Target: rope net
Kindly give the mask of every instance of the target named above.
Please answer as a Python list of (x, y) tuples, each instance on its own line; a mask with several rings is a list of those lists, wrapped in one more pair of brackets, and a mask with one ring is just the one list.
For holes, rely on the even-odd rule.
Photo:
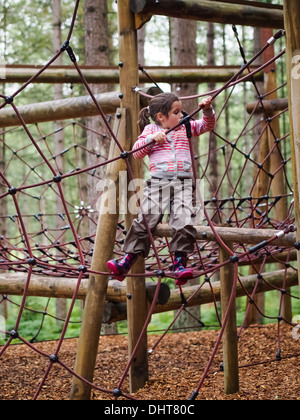
[[(38, 399), (54, 363), (58, 363), (74, 376), (75, 372), (60, 359), (60, 352), (68, 328), (73, 321), (72, 314), (81, 282), (90, 275), (98, 213), (103, 188), (99, 187), (89, 202), (86, 187), (93, 178), (94, 185), (105, 185), (105, 170), (107, 163), (124, 158), (130, 175), (129, 151), (124, 151), (111, 127), (116, 117), (104, 115), (82, 73), (70, 44), (79, 1), (77, 1), (68, 37), (61, 49), (38, 73), (8, 98), (1, 94), (0, 109), (11, 106), (19, 120), (19, 127), (1, 130), (0, 137), (2, 153), (0, 179), (0, 199), (3, 204), (1, 208), (0, 269), (8, 275), (22, 274), (24, 288), (20, 304), (5, 294), (0, 294), (0, 305), (4, 306), (8, 302), (18, 304), (18, 312), (11, 331), (0, 331), (5, 337), (0, 353), (1, 362), (5, 363), (5, 351), (17, 339), (50, 361), (33, 397)], [(202, 95), (210, 94), (224, 105), (218, 110), (216, 129), (201, 140), (201, 152), (194, 156), (194, 170), (205, 185), (205, 194), (201, 199), (203, 214), (201, 235), (196, 244), (194, 253), (190, 254), (188, 266), (192, 269), (194, 278), (200, 278), (200, 282), (191, 296), (184, 298), (184, 289), (180, 290), (184, 299), (175, 319), (184, 311), (188, 311), (188, 303), (207, 282), (213, 291), (213, 279), (226, 264), (234, 264), (234, 286), (227, 313), (222, 323), (214, 300), (220, 333), (211, 356), (195, 390), (191, 389), (191, 399), (196, 398), (208, 373), (222, 337), (229, 311), (235, 296), (235, 287), (239, 284), (246, 268), (258, 277), (252, 292), (245, 290), (248, 302), (246, 312), (254, 305), (264, 318), (295, 325), (282, 316), (283, 299), (289, 295), (295, 302), (299, 300), (286, 285), (288, 276), (298, 271), (292, 264), (296, 257), (295, 247), (288, 238), (285, 245), (277, 245), (276, 241), (294, 232), (293, 193), (291, 182), (291, 155), (288, 128), (288, 108), (283, 105), (279, 111), (269, 112), (266, 101), (274, 92), (261, 93), (254, 75), (284, 56), (284, 50), (253, 72), (251, 67), (266, 49), (283, 36), (280, 31), (252, 59), (244, 63), (240, 71), (219, 89)], [(104, 123), (105, 132), (95, 134), (106, 143), (115, 142), (120, 151), (119, 157), (110, 160), (105, 147), (97, 153), (88, 149), (84, 141), (90, 128), (77, 121), (69, 121), (52, 131), (47, 124), (26, 125), (14, 99), (61, 55), (67, 53), (94, 103)], [(75, 289), (54, 354), (42, 353), (34, 344), (42, 327), (42, 323), (35, 336), (29, 341), (22, 335), (22, 318), (29, 309), (26, 298), (34, 275), (55, 278), (73, 278)], [(145, 262), (145, 273), (134, 274), (157, 282), (158, 287), (173, 278), (173, 257), (168, 250), (168, 237), (151, 236), (152, 250)], [(256, 99), (245, 121), (241, 117), (241, 127), (237, 127), (234, 134), (225, 135), (225, 118), (229, 104), (239, 101), (242, 82), (252, 84)], [(231, 250), (217, 231), (220, 226), (229, 228), (237, 234), (243, 228), (271, 230), (273, 234), (268, 239), (251, 246), (235, 241)], [(268, 316), (257, 306), (254, 297), (257, 286), (263, 282), (281, 293), (277, 316)], [(280, 286), (273, 286), (263, 276), (266, 264), (282, 264), (282, 282)], [(117, 397), (133, 398), (121, 389), (133, 359), (134, 353), (114, 391), (90, 384), (94, 390)], [(126, 233), (124, 222), (120, 216), (114, 250), (114, 258), (121, 258), (124, 254), (122, 246)], [(69, 146), (58, 152), (54, 149), (54, 135), (63, 132)], [(219, 247), (229, 252), (230, 259), (220, 263)], [(217, 160), (219, 171), (218, 179), (212, 179), (212, 166)], [(150, 352), (154, 351), (173, 325), (174, 320)], [(47, 309), (47, 305), (39, 310), (43, 317), (52, 316)], [(278, 328), (277, 360), (280, 356), (280, 328)], [(207, 239), (206, 227), (212, 231), (215, 240)], [(153, 300), (145, 329), (156, 305)], [(24, 140), (20, 148), (18, 140), (21, 134)], [(276, 94), (285, 88), (284, 84), (277, 88)], [(136, 94), (144, 94), (137, 87)], [(240, 328), (240, 336), (246, 320)]]

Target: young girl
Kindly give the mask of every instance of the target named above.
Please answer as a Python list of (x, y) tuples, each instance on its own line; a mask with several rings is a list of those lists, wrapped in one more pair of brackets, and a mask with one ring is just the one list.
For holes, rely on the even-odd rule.
[[(178, 97), (172, 93), (162, 93), (151, 99), (149, 106), (141, 111), (139, 123), (142, 132), (133, 147), (135, 158), (141, 159), (149, 155), (149, 169), (151, 177), (146, 183), (143, 199), (139, 215), (133, 222), (131, 227), (127, 234), (124, 245), (125, 256), (121, 261), (111, 260), (107, 262), (107, 266), (115, 278), (122, 282), (140, 253), (145, 258), (150, 252), (150, 240), (146, 226), (146, 222), (152, 233), (155, 231), (157, 224), (161, 222), (166, 209), (170, 211), (169, 224), (172, 228), (173, 234), (170, 244), (170, 252), (174, 253), (174, 272), (176, 276), (175, 282), (178, 286), (185, 284), (188, 278), (192, 278), (192, 271), (186, 268), (187, 260), (187, 254), (193, 252), (196, 238), (196, 230), (192, 225), (193, 204), (192, 165), (188, 139), (185, 126), (179, 124), (183, 117), (182, 104)], [(198, 136), (213, 129), (215, 125), (215, 114), (211, 105), (211, 97), (207, 97), (198, 105), (203, 107), (203, 119), (190, 121), (192, 136)], [(178, 127), (166, 135), (166, 131), (178, 125)], [(149, 122), (151, 118), (154, 123)]]

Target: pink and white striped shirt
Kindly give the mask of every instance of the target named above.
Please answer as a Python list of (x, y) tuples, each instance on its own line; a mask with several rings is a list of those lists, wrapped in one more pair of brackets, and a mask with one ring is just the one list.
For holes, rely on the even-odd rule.
[[(149, 167), (150, 175), (160, 178), (192, 177), (192, 165), (188, 139), (185, 126), (181, 125), (179, 129), (171, 131), (168, 135), (168, 141), (160, 145), (156, 143), (149, 144), (153, 139), (152, 135), (158, 131), (162, 131), (162, 127), (156, 124), (148, 124), (133, 146), (133, 151), (143, 146), (146, 146), (132, 154), (137, 159), (142, 159), (149, 154)], [(193, 137), (201, 135), (214, 129), (215, 123), (215, 112), (210, 108), (209, 110), (203, 110), (203, 118), (199, 120), (191, 120), (191, 129)]]

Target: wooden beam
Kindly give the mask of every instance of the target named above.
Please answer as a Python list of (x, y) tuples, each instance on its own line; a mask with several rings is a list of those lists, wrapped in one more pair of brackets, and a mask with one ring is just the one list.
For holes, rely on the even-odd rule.
[[(77, 71), (73, 66), (51, 66), (41, 73), (33, 82), (38, 84), (41, 83), (64, 83), (69, 84), (82, 83), (82, 80)], [(105, 84), (110, 83), (116, 84), (119, 83), (119, 69), (117, 66), (111, 67), (100, 67), (80, 66), (81, 71), (88, 83), (94, 84), (97, 83), (101, 83)], [(0, 83), (25, 83), (30, 79), (35, 76), (42, 67), (41, 66), (19, 65), (9, 65), (5, 67), (5, 79), (0, 80)]]
[[(31, 104), (18, 107), (18, 109), (27, 124), (59, 120), (71, 119), (95, 116), (99, 116), (99, 112), (96, 107), (90, 96), (82, 96), (84, 97), (79, 97)], [(122, 95), (118, 92), (113, 92), (107, 93), (96, 94), (95, 97), (102, 110), (106, 114), (114, 114), (119, 106)], [(21, 124), (14, 110), (7, 106), (0, 110), (0, 127), (4, 127), (17, 126)], [(154, 96), (162, 91), (157, 87), (154, 86), (141, 89), (144, 93)], [(138, 100), (141, 107), (147, 106), (150, 100), (145, 96), (135, 94), (137, 102)]]
[[(223, 83), (230, 79), (241, 68), (238, 66), (206, 66), (192, 67), (188, 66), (184, 67), (174, 66), (167, 67), (149, 66), (146, 70), (151, 77), (158, 83), (209, 83), (207, 82)], [(67, 66), (64, 66), (55, 68), (51, 67), (44, 71), (33, 83), (83, 83), (77, 72), (73, 67)], [(99, 84), (105, 84), (110, 83), (115, 84), (119, 84), (119, 67), (105, 67), (93, 68), (82, 66), (81, 69), (88, 83)], [(5, 69), (5, 79), (0, 79), (0, 83), (25, 83), (36, 74), (39, 69), (37, 66), (18, 66), (7, 66)], [(149, 80), (144, 73), (139, 72), (139, 83), (149, 83)], [(254, 76), (255, 80), (259, 81), (263, 81), (263, 71)], [(251, 68), (255, 71), (255, 65)]]
[[(44, 276), (32, 275), (30, 281), (27, 296), (34, 296), (54, 298), (61, 298), (72, 299), (77, 281), (77, 278), (52, 277)], [(24, 292), (27, 276), (23, 273), (9, 273), (0, 273), (0, 294), (9, 295), (22, 296)], [(110, 280), (108, 284), (106, 301), (115, 303), (122, 302), (126, 302), (128, 298), (128, 295), (126, 287), (126, 281), (122, 282), (115, 280)], [(170, 289), (164, 282), (160, 290), (158, 300), (161, 305), (167, 302), (170, 296)], [(88, 279), (83, 279), (80, 285), (78, 293), (76, 297), (79, 300), (85, 300), (88, 287)], [(156, 287), (156, 282), (146, 282), (146, 293), (148, 301), (152, 303)]]
[(250, 2), (243, 2), (241, 5), (236, 2), (203, 0), (160, 0), (157, 2), (153, 0), (130, 0), (131, 10), (136, 13), (146, 14), (161, 15), (178, 18), (206, 21), (228, 24), (234, 24), (259, 27), (267, 27), (277, 29), (282, 29), (284, 24), (283, 21), (283, 14), (282, 10), (276, 7), (271, 8), (266, 6), (261, 8), (256, 2), (253, 6)]
[(263, 113), (265, 111), (264, 110), (270, 115), (286, 109), (288, 108), (288, 98), (279, 98), (277, 99), (267, 100), (263, 100), (261, 105), (261, 103), (257, 106), (257, 101), (255, 102), (248, 103), (246, 106), (246, 111), (250, 114), (254, 111), (255, 114)]
[[(27, 124), (69, 119), (100, 115), (93, 101), (89, 95), (81, 97), (50, 101), (27, 105), (17, 107), (24, 120)], [(95, 95), (98, 103), (105, 114), (115, 113), (118, 106), (120, 106), (120, 100), (118, 91), (109, 93), (99, 94)], [(6, 127), (19, 126), (21, 124), (14, 110), (8, 105), (0, 110), (0, 127)]]
[[(187, 286), (184, 290), (184, 295), (188, 302), (187, 307), (189, 307), (211, 303), (216, 299), (218, 303), (221, 299), (221, 286), (220, 282), (212, 282), (213, 291), (213, 295), (209, 284), (204, 284), (200, 290), (199, 286)], [(286, 288), (298, 285), (298, 275), (296, 270), (291, 268), (287, 270), (278, 270), (274, 272), (266, 273), (262, 273), (263, 278), (267, 281), (260, 281), (256, 290), (257, 293), (262, 293), (276, 289), (282, 290), (283, 280), (286, 274)], [(167, 303), (163, 305), (156, 305), (154, 313), (161, 313), (180, 309), (182, 305), (181, 295), (179, 289), (172, 289), (170, 297)], [(236, 288), (236, 297), (241, 297), (246, 295), (245, 290), (251, 295), (254, 287), (257, 281), (257, 275), (250, 275), (240, 278)], [(111, 323), (126, 319), (126, 311), (114, 310), (113, 308), (115, 304), (111, 302), (112, 310), (111, 309), (112, 315), (108, 322)]]
[[(231, 243), (244, 244), (258, 244), (265, 240), (269, 240), (279, 233), (279, 232), (275, 230), (242, 228), (219, 227), (217, 225), (215, 228), (216, 233), (220, 236), (223, 241)], [(272, 245), (281, 246), (294, 247), (296, 240), (296, 235), (293, 231), (272, 241)], [(197, 239), (207, 241), (217, 241), (210, 227), (204, 226), (195, 226), (197, 233)], [(159, 224), (154, 234), (159, 237), (171, 237), (172, 233), (172, 228), (166, 224)]]
[[(77, 279), (55, 278), (33, 275), (31, 279), (27, 296), (58, 297), (72, 298)], [(108, 307), (104, 322), (110, 323), (126, 319), (126, 302), (127, 298), (126, 284), (114, 280), (108, 282), (107, 297)], [(275, 288), (282, 289), (283, 280), (286, 272), (286, 288), (298, 285), (298, 276), (296, 270), (291, 268), (286, 271), (284, 270), (261, 274), (266, 281), (260, 281), (257, 289), (257, 293), (263, 293), (274, 289)], [(154, 313), (159, 313), (176, 310), (180, 308), (182, 304), (181, 297), (179, 289), (170, 289), (162, 282), (158, 304), (156, 305)], [(17, 295), (22, 295), (24, 291), (24, 284), (26, 276), (21, 273), (8, 273), (0, 275), (0, 294)], [(201, 305), (213, 302), (213, 297), (209, 284), (205, 284), (199, 290), (199, 286), (187, 286), (184, 291), (186, 299), (189, 299), (188, 307), (192, 306)], [(244, 296), (246, 289), (250, 295), (257, 280), (257, 275), (248, 275), (250, 276), (241, 277), (236, 289), (236, 297)], [(88, 286), (88, 280), (84, 279), (81, 284), (77, 298), (81, 300), (85, 300)], [(147, 297), (150, 303), (153, 299), (156, 283), (151, 282), (146, 284)], [(216, 301), (220, 301), (221, 295), (221, 286), (220, 282), (213, 282), (213, 291)]]

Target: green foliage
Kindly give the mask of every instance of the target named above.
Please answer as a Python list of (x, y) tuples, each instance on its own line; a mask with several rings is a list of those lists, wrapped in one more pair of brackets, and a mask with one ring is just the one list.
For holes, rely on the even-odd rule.
[[(59, 339), (64, 325), (64, 321), (55, 319), (55, 299), (27, 297), (25, 305), (25, 308), (22, 314), (20, 325), (18, 329), (19, 335), (27, 340), (32, 342)], [(71, 318), (65, 336), (66, 338), (77, 337), (79, 334), (81, 323), (82, 309), (82, 305), (80, 301), (77, 301), (73, 310)], [(15, 328), (15, 323), (19, 313), (19, 307), (21, 303), (21, 297), (13, 297), (8, 304), (8, 316), (5, 327), (8, 332)], [(4, 344), (6, 340), (4, 339), (0, 339), (0, 345)], [(20, 340), (14, 340), (14, 343), (20, 342)]]

